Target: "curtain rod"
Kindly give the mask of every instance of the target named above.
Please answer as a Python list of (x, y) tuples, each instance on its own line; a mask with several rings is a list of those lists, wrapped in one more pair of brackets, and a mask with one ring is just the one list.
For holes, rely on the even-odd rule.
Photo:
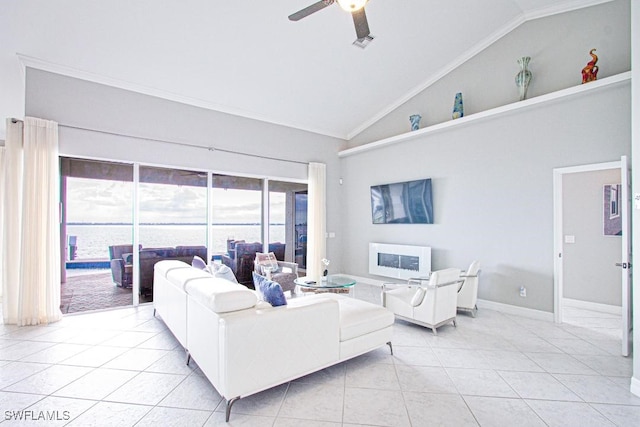
[[(212, 146), (208, 147), (204, 147), (200, 145), (178, 142), (174, 141), (143, 137), (132, 135), (123, 134), (101, 130), (68, 125), (62, 124), (58, 124), (59, 127), (93, 132), (116, 136), (138, 139), (175, 145), (194, 148), (205, 149), (209, 151), (215, 151), (251, 157), (263, 159), (306, 165), (309, 163), (307, 162), (284, 159), (273, 157), (247, 153), (231, 150), (216, 148)], [(11, 118), (12, 123), (24, 122), (23, 121), (15, 118)]]

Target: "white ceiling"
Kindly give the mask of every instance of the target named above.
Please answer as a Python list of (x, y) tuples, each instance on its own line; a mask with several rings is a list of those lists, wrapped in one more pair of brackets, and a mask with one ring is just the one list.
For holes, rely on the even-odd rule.
[(453, 68), (526, 20), (600, 3), (606, 0), (370, 0), (365, 9), (375, 39), (365, 50), (354, 46), (355, 32), (351, 16), (335, 4), (298, 22), (290, 22), (286, 17), (316, 0), (238, 1), (202, 0), (164, 1), (152, 0), (4, 0), (0, 16), (0, 42), (0, 74), (8, 69), (7, 61), (17, 56), (25, 65), (243, 116), (345, 139), (349, 139)]

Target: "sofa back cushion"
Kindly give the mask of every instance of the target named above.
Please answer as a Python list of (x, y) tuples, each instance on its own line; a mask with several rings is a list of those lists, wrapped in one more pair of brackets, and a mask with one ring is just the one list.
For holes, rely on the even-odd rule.
[(185, 290), (189, 296), (211, 310), (216, 313), (225, 313), (235, 311), (243, 310), (255, 307), (258, 301), (256, 294), (245, 286), (240, 284), (230, 282), (225, 279), (210, 277), (191, 280), (186, 283)]
[(190, 268), (186, 269), (175, 269), (168, 271), (166, 276), (168, 281), (173, 285), (179, 288), (179, 289), (186, 290), (186, 287), (189, 282), (196, 279), (206, 279), (213, 278), (208, 272), (194, 268)]
[(156, 263), (154, 267), (154, 270), (163, 277), (166, 277), (169, 271), (173, 270), (178, 269), (190, 268), (189, 265), (181, 261), (175, 260), (163, 260)]

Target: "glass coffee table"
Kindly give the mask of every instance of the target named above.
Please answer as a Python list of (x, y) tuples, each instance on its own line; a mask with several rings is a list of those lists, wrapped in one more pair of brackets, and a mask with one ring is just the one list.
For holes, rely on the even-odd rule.
[(309, 277), (305, 276), (295, 279), (295, 284), (303, 291), (308, 290), (315, 293), (322, 292), (348, 293), (350, 288), (354, 287), (356, 281), (349, 277), (341, 275), (327, 275), (325, 280), (319, 280), (317, 281)]

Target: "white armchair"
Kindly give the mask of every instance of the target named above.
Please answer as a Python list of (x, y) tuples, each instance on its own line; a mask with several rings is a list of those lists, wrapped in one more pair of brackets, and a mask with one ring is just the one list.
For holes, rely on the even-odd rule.
[(382, 295), (383, 306), (393, 312), (397, 318), (431, 328), (434, 334), (437, 334), (437, 328), (450, 322), (456, 327), (457, 297), (458, 285), (461, 281), (459, 268), (450, 268), (433, 272), (428, 281), (421, 279), (409, 279), (408, 284), (393, 288), (388, 285), (384, 285)]
[(464, 280), (458, 292), (457, 301), (457, 309), (463, 311), (469, 311), (474, 318), (477, 312), (477, 303), (478, 281), (480, 270), (480, 265), (478, 261), (473, 261), (466, 272), (462, 272), (461, 277)]

